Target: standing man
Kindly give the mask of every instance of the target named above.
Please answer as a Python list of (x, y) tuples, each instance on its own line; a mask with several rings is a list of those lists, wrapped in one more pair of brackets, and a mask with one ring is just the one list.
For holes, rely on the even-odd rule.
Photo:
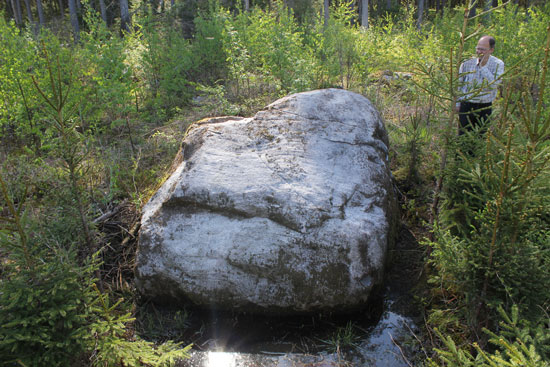
[(485, 130), (484, 126), (492, 111), (492, 103), (496, 97), (497, 93), (497, 88), (501, 81), (501, 77), (504, 71), (504, 65), (503, 61), (493, 56), (495, 44), (495, 39), (490, 36), (484, 36), (479, 39), (476, 49), (477, 57), (468, 60), (461, 64), (459, 71), (459, 95), (456, 107), (459, 113), (459, 120), (460, 124), (459, 135), (463, 135), (465, 131), (471, 131), (474, 126), (480, 127)]

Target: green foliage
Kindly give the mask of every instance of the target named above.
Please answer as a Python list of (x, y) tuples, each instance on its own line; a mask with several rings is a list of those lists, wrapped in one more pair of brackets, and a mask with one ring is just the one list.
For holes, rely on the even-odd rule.
[(226, 21), (223, 33), (223, 48), (226, 55), (226, 59), (228, 71), (229, 84), (234, 84), (236, 89), (235, 94), (240, 95), (244, 92), (245, 82), (248, 81), (247, 86), (250, 87), (250, 74), (248, 68), (251, 64), (249, 52), (245, 43), (246, 39), (246, 29), (248, 22), (248, 15), (241, 13), (232, 21)]
[(86, 352), (94, 356), (92, 362), (94, 366), (170, 366), (178, 359), (187, 358), (189, 348), (170, 342), (158, 346), (140, 339), (128, 340), (126, 325), (134, 320), (128, 313), (121, 314), (117, 309), (122, 300), (110, 306), (108, 296), (99, 292), (93, 276), (99, 265), (96, 254), (82, 266), (78, 264), (74, 247), (67, 250), (54, 243), (42, 243), (38, 223), (33, 223), (23, 210), (24, 199), (27, 193), (18, 198), (16, 205), (5, 181), (0, 174), (0, 186), (4, 205), (9, 215), (0, 219), (4, 223), (0, 232), (0, 247), (3, 256), (0, 285), (0, 365), (47, 366), (70, 366)]
[[(549, 224), (544, 212), (550, 200), (549, 192), (546, 183), (549, 179), (547, 169), (550, 158), (550, 146), (547, 141), (550, 134), (550, 119), (543, 114), (541, 109), (546, 89), (542, 87), (538, 101), (534, 101), (523, 92), (516, 95), (508, 93), (498, 122), (488, 134), (485, 144), (480, 144), (478, 130), (459, 140), (457, 160), (449, 168), (454, 174), (449, 182), (446, 205), (442, 223), (453, 232), (443, 232), (438, 243), (434, 245), (433, 260), (446, 286), (457, 290), (465, 296), (466, 303), (476, 308), (484, 302), (492, 306), (512, 302), (520, 305), (521, 310), (532, 317), (537, 314), (537, 308), (550, 300), (546, 290), (550, 285), (550, 237), (547, 229)], [(544, 86), (550, 51), (547, 43), (542, 75), (538, 82)], [(550, 43), (550, 29), (547, 38)]]
[(339, 352), (345, 349), (355, 348), (358, 344), (360, 338), (356, 332), (355, 327), (351, 321), (348, 321), (345, 327), (338, 327), (337, 329), (329, 339), (320, 341), (326, 345), (330, 348), (332, 352)]
[[(33, 266), (17, 269), (19, 263), (15, 257), (21, 256), (15, 249), (10, 255), (13, 262), (3, 267), (3, 279), (0, 285), (0, 301), (2, 305), (0, 309), (0, 354), (2, 358), (2, 364), (11, 364), (17, 360), (28, 366), (69, 366), (72, 359), (82, 353), (85, 349), (84, 341), (88, 333), (88, 305), (93, 296), (87, 287), (93, 282), (93, 272), (97, 265), (91, 264), (81, 268), (76, 266), (74, 253), (53, 247), (42, 250), (32, 248), (32, 258), (38, 260)], [(33, 247), (37, 244), (29, 244)], [(6, 244), (4, 239), (2, 245)]]
[(109, 32), (99, 14), (87, 5), (85, 21), (89, 29), (85, 32), (81, 32), (81, 41), (83, 46), (79, 51), (79, 58), (81, 62), (79, 73), (79, 84), (86, 96), (80, 100), (80, 111), (86, 111), (87, 123), (86, 128), (92, 130), (95, 134), (107, 132), (122, 125), (126, 122), (125, 118), (134, 110), (133, 101), (136, 92), (132, 82), (132, 73), (128, 63), (126, 49), (130, 46), (126, 44), (132, 41), (130, 36), (124, 39), (115, 36)]
[[(342, 2), (334, 5), (332, 9), (332, 16), (328, 26), (324, 30), (316, 56), (320, 61), (323, 84), (330, 86), (338, 86), (347, 89), (353, 86), (353, 82), (357, 80), (362, 81), (366, 75), (366, 68), (369, 63), (367, 60), (369, 45), (368, 38), (364, 37), (358, 26), (350, 26), (353, 16), (350, 10), (350, 4), (346, 2)], [(369, 60), (371, 64), (374, 60)]]
[(250, 73), (263, 76), (269, 84), (275, 85), (277, 94), (285, 94), (289, 92), (303, 91), (311, 86), (312, 76), (311, 50), (304, 44), (302, 34), (290, 10), (286, 8), (280, 0), (274, 3), (271, 11), (263, 11), (255, 8), (248, 17), (248, 23), (241, 22), (235, 25), (234, 29), (242, 34), (240, 40), (248, 52), (248, 63), (245, 69)]
[(227, 74), (226, 53), (224, 46), (224, 34), (225, 24), (230, 17), (228, 12), (220, 7), (217, 3), (212, 3), (208, 12), (201, 13), (194, 21), (195, 27), (194, 39), (192, 44), (193, 64), (193, 69), (196, 80), (200, 82), (214, 83), (222, 79), (225, 79)]
[(120, 315), (116, 309), (122, 299), (111, 306), (107, 297), (99, 292), (96, 287), (98, 305), (97, 312), (103, 317), (91, 326), (91, 332), (95, 340), (94, 344), (94, 366), (102, 366), (106, 367), (119, 366), (129, 367), (150, 366), (172, 366), (180, 359), (188, 358), (188, 352), (192, 345), (183, 348), (181, 343), (174, 343), (170, 341), (158, 346), (138, 338), (134, 340), (129, 340), (124, 336), (127, 332), (125, 324), (135, 321), (129, 313)]
[(77, 211), (86, 243), (85, 251), (89, 254), (97, 251), (97, 247), (89, 226), (88, 220), (86, 216), (85, 204), (81, 191), (80, 180), (82, 176), (82, 164), (87, 154), (87, 139), (79, 127), (80, 122), (75, 112), (80, 105), (79, 100), (75, 100), (70, 88), (74, 88), (72, 70), (63, 70), (59, 60), (54, 64), (51, 60), (48, 52), (44, 46), (42, 50), (45, 65), (48, 70), (48, 86), (41, 86), (36, 78), (32, 79), (36, 89), (42, 98), (42, 102), (45, 106), (44, 110), (49, 114), (49, 126), (54, 133), (51, 140), (52, 155), (62, 162), (62, 167), (66, 174), (67, 183), (70, 188), (74, 206)]
[(37, 153), (41, 147), (41, 137), (42, 133), (40, 123), (41, 114), (37, 106), (37, 95), (33, 94), (32, 82), (28, 73), (33, 70), (38, 73), (33, 58), (34, 53), (33, 44), (26, 35), (12, 24), (7, 23), (3, 17), (0, 20), (0, 47), (3, 51), (0, 57), (0, 98), (2, 102), (0, 106), (0, 136), (15, 143), (19, 141), (31, 147)]
[(429, 115), (430, 105), (426, 108), (418, 104), (415, 108), (414, 113), (399, 125), (393, 125), (389, 127), (389, 134), (396, 142), (393, 148), (397, 151), (396, 156), (400, 168), (395, 171), (394, 175), (399, 182), (402, 182), (405, 188), (410, 189), (422, 182), (422, 175), (421, 173), (424, 151), (426, 147), (430, 133), (428, 126), (430, 117)]
[(438, 357), (441, 363), (430, 360), (430, 366), (469, 367), (550, 367), (549, 340), (550, 330), (547, 324), (548, 320), (533, 326), (519, 319), (518, 307), (513, 307), (510, 316), (501, 308), (499, 310), (502, 320), (500, 325), (502, 329), (498, 334), (485, 329), (485, 331), (490, 337), (489, 341), (497, 348), (494, 352), (486, 352), (477, 344), (473, 344), (476, 353), (470, 348), (457, 346), (451, 337), (438, 333), (446, 349), (437, 349)]
[(23, 210), (23, 197), (18, 198), (20, 203), (17, 208), (4, 180), (0, 175), (3, 202), (10, 216), (1, 218), (4, 224), (0, 233), (0, 244), (5, 256), (2, 267), (2, 277), (0, 283), (0, 348), (1, 364), (10, 365), (16, 362), (29, 366), (69, 366), (72, 359), (84, 351), (84, 341), (88, 332), (89, 305), (92, 299), (91, 285), (94, 281), (93, 273), (98, 265), (94, 259), (82, 267), (76, 265), (74, 252), (65, 250), (52, 243), (47, 246), (37, 241), (35, 236), (30, 236), (33, 225)]
[(153, 19), (147, 19), (142, 28), (129, 43), (130, 63), (134, 74), (139, 83), (139, 88), (141, 97), (149, 111), (154, 112), (150, 118), (158, 120), (171, 115), (189, 101), (192, 89), (189, 80), (190, 72), (194, 66), (193, 51), (189, 43), (176, 29), (157, 24)]

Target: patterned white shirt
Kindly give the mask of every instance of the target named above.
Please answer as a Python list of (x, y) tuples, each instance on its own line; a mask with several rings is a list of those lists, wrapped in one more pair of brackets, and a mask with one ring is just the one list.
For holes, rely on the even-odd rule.
[(501, 77), (504, 71), (504, 65), (503, 61), (491, 55), (488, 60), (485, 66), (479, 65), (477, 58), (470, 59), (461, 64), (459, 71), (459, 92), (458, 101), (465, 101), (475, 103), (489, 103), (493, 102), (497, 94), (497, 87), (502, 81)]

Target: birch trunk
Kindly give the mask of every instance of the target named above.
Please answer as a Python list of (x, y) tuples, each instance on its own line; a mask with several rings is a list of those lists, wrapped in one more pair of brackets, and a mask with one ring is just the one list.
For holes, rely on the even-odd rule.
[(420, 30), (422, 25), (423, 15), (425, 4), (425, 0), (418, 0), (418, 6), (417, 25), (417, 29)]
[(324, 27), (326, 28), (328, 27), (329, 19), (329, 0), (324, 0)]
[(368, 21), (369, 13), (369, 1), (367, 0), (362, 0), (361, 3), (361, 26), (366, 29), (370, 28), (369, 27), (369, 19)]

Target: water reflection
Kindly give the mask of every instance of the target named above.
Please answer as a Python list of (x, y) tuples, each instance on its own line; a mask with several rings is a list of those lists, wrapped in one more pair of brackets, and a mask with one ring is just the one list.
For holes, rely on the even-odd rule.
[(213, 352), (208, 352), (208, 356), (206, 364), (204, 367), (236, 367), (236, 359), (234, 353), (220, 352)]

